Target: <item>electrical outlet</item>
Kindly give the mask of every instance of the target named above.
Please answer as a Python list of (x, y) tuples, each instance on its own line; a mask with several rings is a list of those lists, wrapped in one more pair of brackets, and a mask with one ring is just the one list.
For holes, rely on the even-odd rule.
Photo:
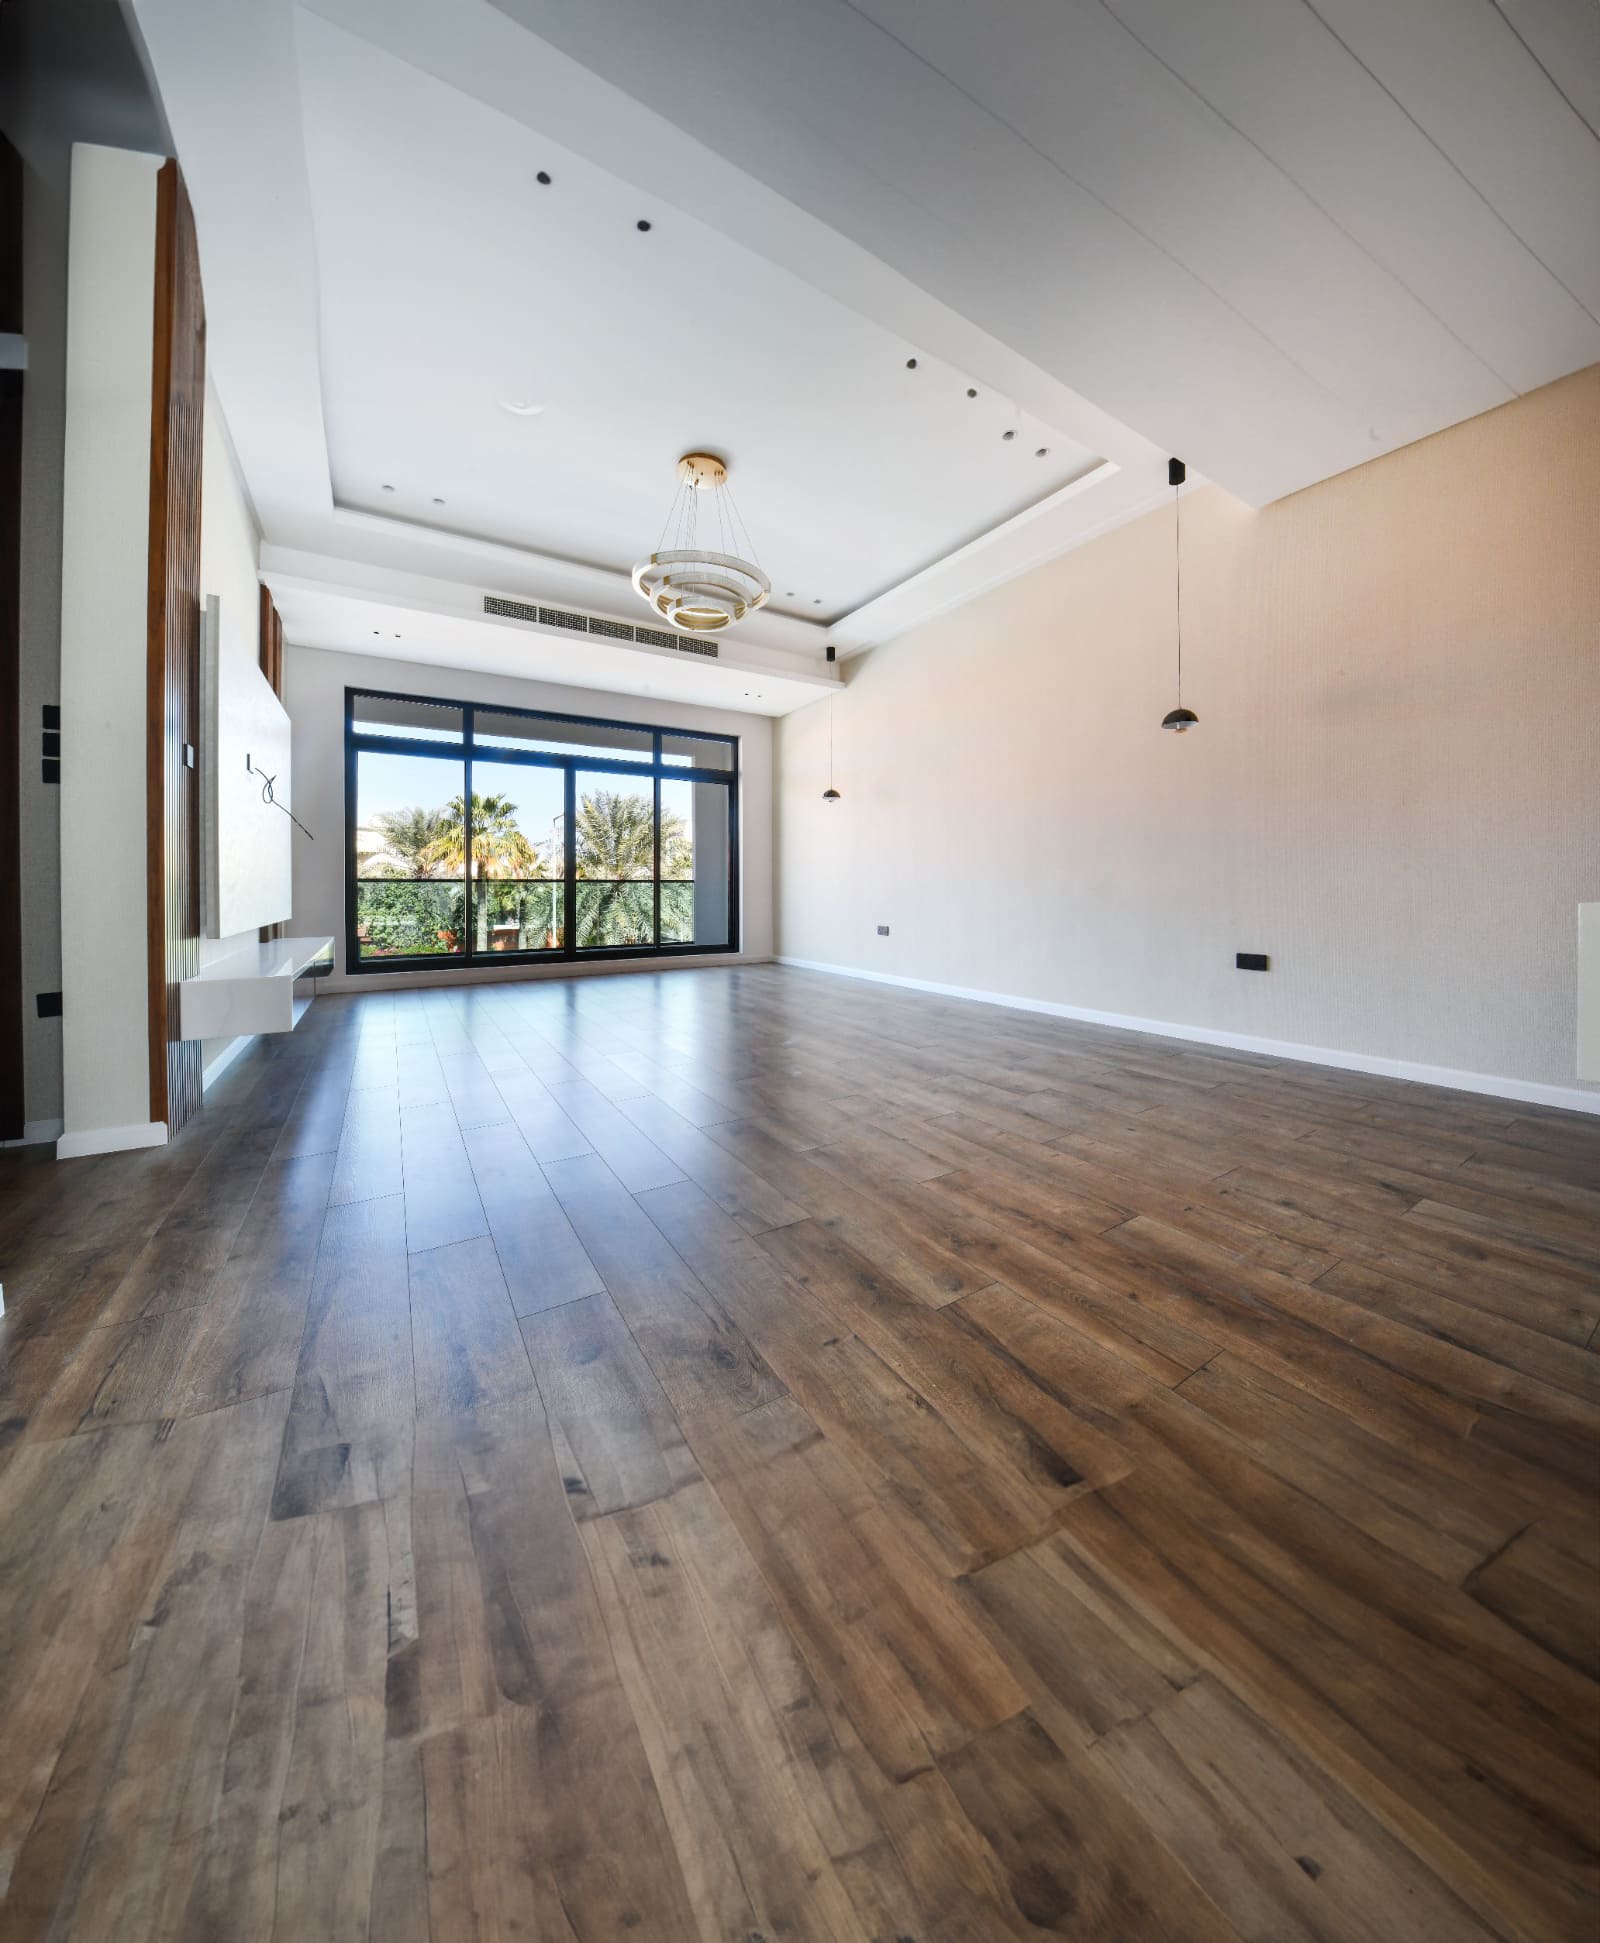
[(877, 931), (877, 935), (885, 937), (890, 936), (890, 926), (881, 924), (876, 927)]
[(1266, 972), (1269, 968), (1269, 956), (1263, 953), (1239, 952), (1236, 955), (1236, 968), (1246, 970)]

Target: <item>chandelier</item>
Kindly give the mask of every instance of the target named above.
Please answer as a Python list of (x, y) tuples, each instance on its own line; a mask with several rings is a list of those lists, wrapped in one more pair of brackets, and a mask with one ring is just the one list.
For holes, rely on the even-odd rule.
[[(772, 583), (749, 556), (754, 550), (727, 485), (727, 466), (723, 460), (704, 452), (690, 452), (678, 461), (678, 485), (657, 550), (633, 567), (633, 587), (671, 627), (688, 634), (715, 634), (729, 629), (768, 600)], [(706, 494), (715, 510), (714, 531), (700, 538), (700, 505)]]

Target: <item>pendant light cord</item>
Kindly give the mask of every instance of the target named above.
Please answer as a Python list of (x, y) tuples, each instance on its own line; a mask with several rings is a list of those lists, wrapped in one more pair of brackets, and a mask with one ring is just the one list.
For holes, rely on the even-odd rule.
[(1177, 699), (1180, 709), (1182, 705), (1182, 635), (1181, 598), (1181, 487), (1175, 485), (1175, 581), (1177, 637)]

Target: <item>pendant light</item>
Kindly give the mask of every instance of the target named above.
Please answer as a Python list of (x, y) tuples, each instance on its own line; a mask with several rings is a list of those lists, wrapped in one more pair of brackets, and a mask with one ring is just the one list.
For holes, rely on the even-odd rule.
[[(768, 601), (771, 581), (753, 559), (750, 539), (727, 485), (727, 463), (713, 454), (691, 451), (678, 461), (679, 484), (657, 550), (636, 564), (631, 575), (635, 589), (673, 629), (690, 634), (715, 634), (729, 629)], [(700, 500), (707, 495), (715, 509), (716, 546), (702, 545), (698, 532)]]
[(833, 776), (833, 706), (830, 702), (829, 709), (829, 786), (823, 793), (822, 801), (831, 804), (841, 800), (841, 794), (834, 785)]
[(1169, 457), (1169, 483), (1174, 489), (1175, 579), (1177, 634), (1177, 706), (1163, 718), (1161, 728), (1181, 734), (1198, 724), (1197, 714), (1182, 705), (1181, 546), (1181, 500), (1179, 490), (1187, 478), (1185, 462)]

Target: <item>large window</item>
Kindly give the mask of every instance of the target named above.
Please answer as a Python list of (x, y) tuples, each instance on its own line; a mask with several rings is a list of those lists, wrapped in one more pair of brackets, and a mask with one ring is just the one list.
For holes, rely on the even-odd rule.
[(347, 966), (366, 971), (439, 963), (669, 954), (735, 949), (737, 944), (737, 756), (734, 738), (347, 689)]

